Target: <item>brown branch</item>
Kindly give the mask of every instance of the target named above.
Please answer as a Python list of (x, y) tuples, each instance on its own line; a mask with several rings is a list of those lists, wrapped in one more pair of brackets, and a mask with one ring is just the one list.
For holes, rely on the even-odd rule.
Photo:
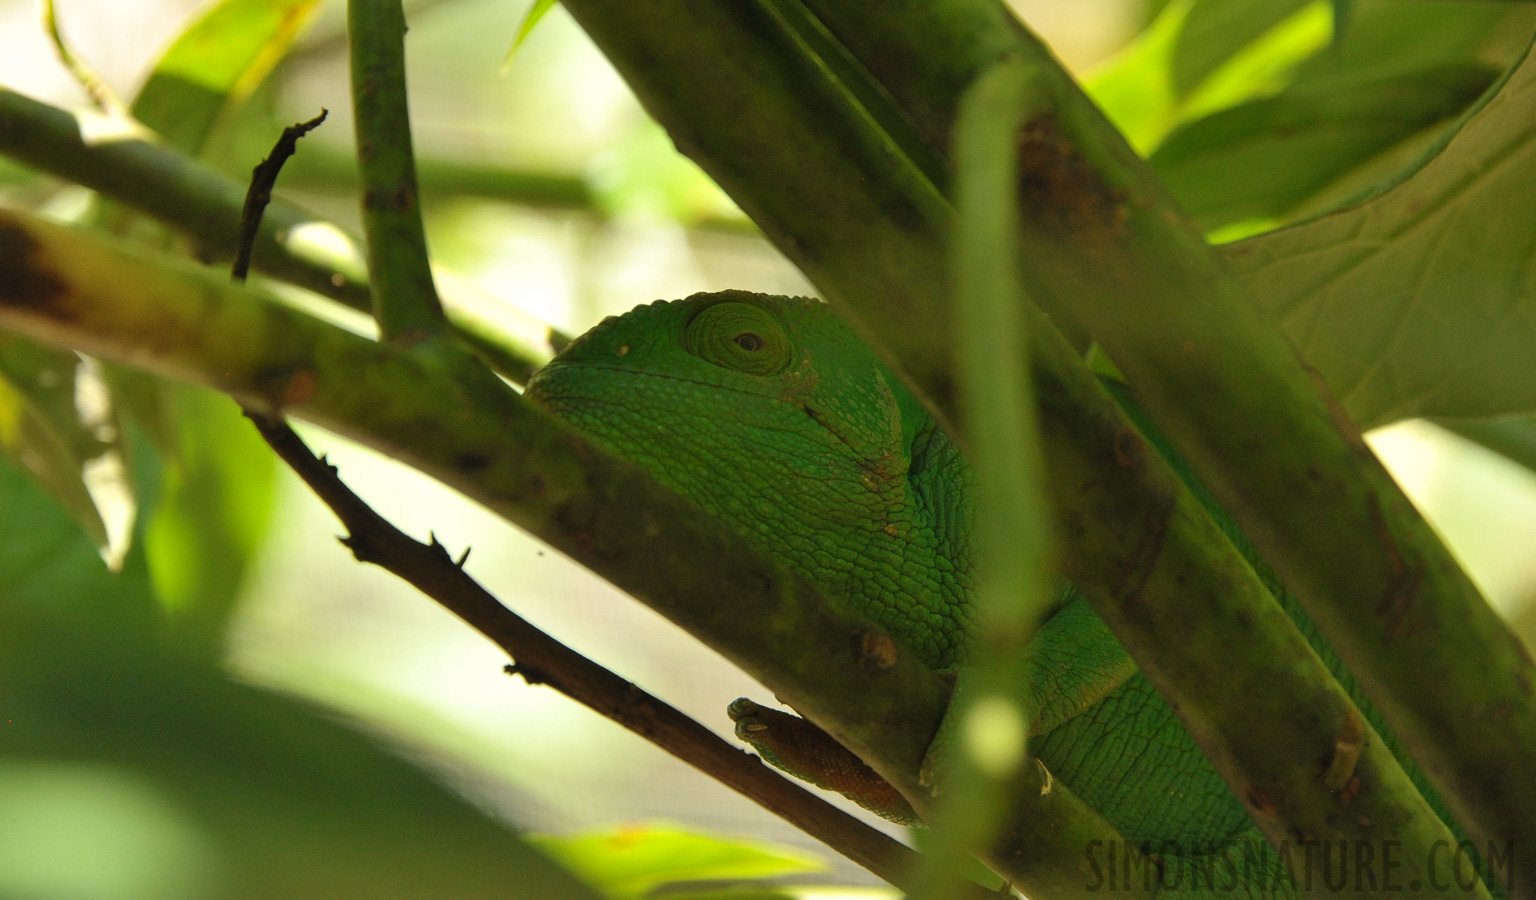
[[(315, 456), (283, 420), (249, 410), (245, 412), (271, 447), (337, 515), (349, 533), (342, 541), (359, 561), (380, 566), (413, 585), (506, 651), (516, 663), (509, 669), (531, 684), (545, 684), (622, 726), (747, 797), (894, 885), (901, 886), (913, 868), (918, 854), (887, 835), (831, 805), (768, 768), (760, 759), (739, 749), (683, 713), (548, 636), (511, 611), (468, 575), (435, 538), (427, 545), (400, 532), (341, 482), (334, 467)], [(972, 896), (981, 897), (988, 893), (972, 886)]]

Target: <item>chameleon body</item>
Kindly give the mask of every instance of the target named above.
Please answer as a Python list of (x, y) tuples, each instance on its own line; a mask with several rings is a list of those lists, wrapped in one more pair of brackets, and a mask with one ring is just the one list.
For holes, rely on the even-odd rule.
[[(953, 670), (962, 662), (970, 598), (970, 471), (957, 448), (892, 373), (827, 306), (818, 302), (732, 291), (651, 304), (608, 319), (578, 339), (530, 380), (526, 396), (641, 466), (835, 595), (852, 603), (937, 670)], [(1031, 753), (1134, 844), (1151, 846), (1173, 870), (1162, 896), (1290, 896), (1280, 861), (1176, 717), (1076, 590), (1062, 582), (1054, 611), (1031, 646)], [(1246, 554), (1446, 822), (1448, 814), (1338, 660), (1227, 519), (1164, 447), (1160, 447)]]

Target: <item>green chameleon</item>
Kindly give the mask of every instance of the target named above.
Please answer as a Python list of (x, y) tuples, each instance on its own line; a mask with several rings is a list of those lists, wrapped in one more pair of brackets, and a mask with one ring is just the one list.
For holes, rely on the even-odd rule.
[[(729, 291), (643, 306), (593, 327), (530, 380), (526, 396), (653, 474), (836, 596), (847, 600), (939, 671), (954, 671), (962, 660), (971, 598), (969, 468), (954, 444), (903, 385), (829, 308), (817, 301)], [(1147, 845), (1164, 859), (1166, 896), (1289, 897), (1285, 865), (1300, 878), (1301, 855), (1282, 863), (1167, 705), (1077, 591), (1062, 581), (1054, 610), (1033, 640), (1029, 695), (1033, 756), (1137, 846)], [(1341, 663), (1227, 519), (1130, 404), (1120, 400), (1244, 552), (1444, 821), (1452, 822), (1442, 802), (1400, 748)], [(893, 790), (843, 785), (788, 744), (774, 742), (770, 726), (792, 717), (739, 700), (732, 710), (739, 732), (772, 762), (809, 781), (839, 789), (888, 818), (910, 821), (911, 813)], [(1309, 861), (1322, 879), (1324, 858)]]

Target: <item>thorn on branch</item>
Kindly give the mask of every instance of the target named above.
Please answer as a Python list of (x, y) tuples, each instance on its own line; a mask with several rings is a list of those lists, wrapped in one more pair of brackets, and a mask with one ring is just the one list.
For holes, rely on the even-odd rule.
[(526, 684), (533, 686), (554, 684), (553, 679), (543, 672), (524, 664), (513, 663), (503, 667), (504, 674), (522, 678)]
[(472, 548), (467, 546), (461, 555), (455, 560), (455, 564), (459, 569), (463, 569), (466, 562), (470, 554)]

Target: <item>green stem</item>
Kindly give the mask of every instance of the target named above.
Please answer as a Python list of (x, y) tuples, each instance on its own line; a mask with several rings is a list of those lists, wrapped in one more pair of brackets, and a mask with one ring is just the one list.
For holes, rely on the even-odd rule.
[[(173, 149), (154, 143), (143, 133), (88, 138), (82, 128), (89, 120), (0, 88), (0, 152), (31, 166), (83, 185), (177, 229), (193, 241), (200, 257), (216, 260), (233, 258), (246, 186)], [(254, 249), (253, 266), (263, 274), (300, 286), (362, 311), (372, 311), (361, 240), (314, 214), (282, 199), (274, 199), (261, 223)], [(519, 384), (569, 339), (505, 303), (456, 281), (445, 286), (444, 302), (453, 327), (505, 376)]]
[(421, 215), (409, 122), (404, 55), (405, 22), (400, 0), (348, 0), (348, 29), (352, 92), (362, 197), (362, 218), (367, 242), (375, 318), (385, 339), (407, 345), (442, 333), (447, 325), (432, 277)]
[[(1157, 179), (1033, 36), (997, 0), (804, 0), (828, 28), (889, 92), (934, 148), (945, 142), (964, 86), (1003, 55), (1014, 54), (1043, 68), (1056, 99), (1056, 114), (1036, 121), (1026, 132), (1023, 256), (1033, 291), (1056, 319), (1082, 322), (1125, 373), (1136, 397), (1300, 598), (1307, 613), (1343, 658), (1474, 838), (1500, 846), (1536, 846), (1536, 822), (1525, 801), (1536, 794), (1536, 670), (1517, 639), (1488, 604), (1362, 440), (1355, 426), (1179, 211)], [(1515, 858), (1516, 880), (1536, 885), (1536, 855)]]
[[(1269, 838), (1280, 841), (1298, 834), (1373, 841), (1401, 840), (1404, 853), (1424, 864), (1434, 840), (1452, 839), (1381, 741), (1360, 730), (1366, 745), (1358, 759), (1359, 791), (1329, 791), (1318, 769), (1363, 718), (1246, 562), (1044, 316), (1029, 308), (1025, 314), (1050, 476), (1048, 483), (1063, 539), (1063, 566), (1159, 687)], [(956, 411), (944, 258), (953, 213), (934, 188), (877, 133), (873, 124), (771, 13), (751, 4), (567, 0), (566, 6), (620, 70), (647, 108), (829, 298), (855, 318), (953, 422)], [(1026, 891), (1083, 889), (1082, 849), (1050, 837), (1051, 852), (1021, 859), (999, 848), (990, 859)], [(1017, 844), (1039, 834), (1027, 826), (1007, 838)], [(873, 30), (888, 7), (867, 13)], [(1234, 659), (1232, 646), (1255, 645)]]
[(1014, 253), (1018, 227), (1014, 182), (1014, 135), (1029, 109), (1040, 101), (1029, 67), (1004, 63), (977, 80), (966, 98), (956, 138), (960, 160), (958, 219), (952, 256), (962, 424), (971, 439), (976, 475), (976, 596), (961, 683), (949, 712), (956, 747), (948, 747), (949, 770), (944, 772), (932, 846), (912, 896), (924, 900), (946, 897), (959, 880), (963, 856), (992, 847), (1023, 775), (1038, 775), (1026, 769), (1028, 659), (1027, 646), (1050, 608), (1054, 567), (1042, 455), (1021, 312), (1027, 304)]

